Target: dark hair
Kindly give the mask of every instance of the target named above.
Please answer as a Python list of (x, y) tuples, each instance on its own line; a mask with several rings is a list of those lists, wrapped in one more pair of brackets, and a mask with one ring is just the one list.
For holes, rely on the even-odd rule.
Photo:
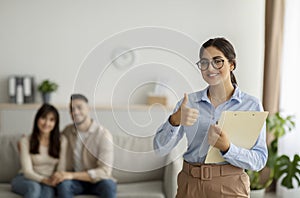
[(59, 114), (56, 108), (50, 104), (44, 103), (38, 110), (35, 117), (34, 121), (33, 130), (30, 139), (30, 153), (33, 154), (39, 154), (39, 149), (40, 143), (39, 141), (40, 131), (38, 127), (38, 121), (41, 117), (45, 117), (48, 113), (53, 113), (55, 118), (55, 125), (53, 129), (50, 134), (50, 140), (48, 150), (48, 154), (51, 156), (55, 158), (59, 158), (60, 146), (60, 141), (59, 120)]
[(77, 99), (79, 99), (85, 101), (87, 104), (88, 102), (88, 100), (84, 95), (80, 94), (72, 94), (70, 99), (72, 100), (70, 101)]
[[(233, 46), (229, 41), (224, 38), (212, 38), (214, 39), (210, 39), (204, 43), (200, 49), (200, 53), (199, 54), (200, 58), (202, 57), (204, 49), (208, 48), (208, 47), (212, 46), (216, 48), (221, 51), (228, 60), (229, 62), (233, 63), (234, 67), (235, 70), (236, 66), (236, 54)], [(232, 84), (237, 84), (237, 81), (234, 74), (233, 75), (233, 71), (231, 71), (230, 74)]]

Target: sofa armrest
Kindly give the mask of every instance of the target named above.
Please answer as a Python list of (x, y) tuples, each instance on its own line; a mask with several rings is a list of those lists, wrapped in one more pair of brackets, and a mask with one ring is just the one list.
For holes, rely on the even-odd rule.
[(182, 157), (178, 157), (173, 161), (168, 164), (165, 168), (164, 175), (163, 187), (167, 198), (173, 198), (176, 196), (177, 190), (177, 177), (178, 173), (182, 170), (183, 160), (183, 158)]
[(166, 158), (167, 166), (165, 167), (164, 176), (164, 182), (163, 187), (167, 198), (172, 198), (176, 197), (177, 189), (177, 177), (179, 173), (182, 169), (183, 163), (183, 155), (184, 153), (187, 149), (187, 140), (185, 136), (182, 139), (174, 149), (168, 154)]

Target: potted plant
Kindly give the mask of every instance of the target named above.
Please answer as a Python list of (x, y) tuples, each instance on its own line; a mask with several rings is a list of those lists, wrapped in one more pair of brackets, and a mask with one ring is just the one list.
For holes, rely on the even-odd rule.
[(250, 197), (253, 198), (263, 198), (265, 193), (265, 189), (268, 187), (269, 187), (273, 180), (274, 176), (274, 174), (270, 172), (269, 171), (267, 181), (262, 181), (261, 174), (262, 176), (262, 171), (253, 171), (247, 170), (247, 174), (249, 175), (250, 181), (250, 189), (251, 189), (250, 193)]
[[(266, 121), (267, 132), (271, 135), (273, 139), (268, 146), (268, 157), (266, 167), (263, 171), (251, 171), (247, 170), (250, 180), (251, 197), (262, 197), (264, 196), (255, 196), (255, 191), (260, 190), (262, 191), (271, 185), (274, 180), (279, 178), (285, 174), (283, 173), (289, 172), (288, 181), (291, 178), (296, 177), (294, 172), (287, 168), (287, 164), (289, 167), (291, 163), (289, 164), (286, 157), (278, 155), (278, 141), (280, 137), (285, 136), (286, 132), (290, 131), (295, 127), (295, 123), (293, 120), (293, 116), (282, 117), (279, 112), (278, 112), (273, 115), (269, 115)], [(292, 168), (293, 171), (297, 169)], [(277, 172), (280, 170), (282, 172)]]
[(43, 80), (38, 86), (38, 91), (41, 92), (42, 96), (42, 99), (44, 103), (49, 103), (50, 99), (51, 93), (57, 90), (58, 86), (57, 83), (51, 81), (47, 79), (45, 80)]
[(293, 188), (293, 178), (297, 180), (299, 187), (300, 183), (299, 177), (300, 171), (300, 159), (299, 155), (295, 154), (292, 162), (287, 155), (278, 155), (278, 139), (286, 134), (287, 131), (290, 131), (295, 128), (295, 123), (293, 120), (293, 116), (282, 117), (279, 113), (277, 113), (269, 119), (267, 121), (268, 131), (272, 133), (275, 138), (271, 143), (269, 148), (269, 157), (268, 161), (267, 166), (272, 168), (274, 171), (274, 178), (278, 180), (283, 177), (282, 183), (280, 184), (289, 189)]

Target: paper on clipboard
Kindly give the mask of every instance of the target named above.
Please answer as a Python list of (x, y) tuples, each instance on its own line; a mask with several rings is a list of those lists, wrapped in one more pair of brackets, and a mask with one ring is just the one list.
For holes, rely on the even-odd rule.
[[(250, 111), (224, 111), (221, 115), (219, 122), (218, 120), (218, 125), (221, 129), (227, 133), (229, 139), (234, 145), (248, 149), (253, 147), (258, 137), (269, 112), (265, 111), (266, 112)], [(225, 161), (220, 152), (219, 149), (210, 146), (205, 162), (206, 163), (217, 163)]]

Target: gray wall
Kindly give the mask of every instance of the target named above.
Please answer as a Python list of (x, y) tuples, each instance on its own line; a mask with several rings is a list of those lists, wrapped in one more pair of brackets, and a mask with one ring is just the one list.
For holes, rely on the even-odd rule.
[[(198, 46), (209, 38), (217, 36), (224, 36), (230, 40), (236, 48), (238, 59), (236, 74), (240, 87), (244, 90), (260, 98), (262, 93), (264, 35), (264, 1), (258, 0), (202, 0), (180, 1), (169, 0), (161, 1), (143, 1), (139, 0), (109, 1), (94, 0), (82, 1), (59, 0), (47, 1), (29, 0), (25, 1), (7, 0), (0, 0), (0, 7), (0, 84), (0, 102), (7, 102), (7, 76), (15, 74), (30, 74), (35, 76), (36, 82), (49, 77), (60, 85), (59, 89), (53, 96), (53, 103), (65, 104), (73, 91), (85, 92), (96, 104), (143, 104), (146, 100), (146, 94), (153, 89), (153, 83), (157, 81), (165, 84), (170, 98), (169, 102), (171, 106), (185, 92), (190, 92), (206, 87), (193, 63), (198, 60)], [(124, 68), (118, 68), (109, 63), (114, 53), (124, 47), (129, 48), (135, 47), (139, 49), (134, 49), (135, 58), (132, 63)], [(152, 34), (150, 30), (158, 27), (158, 31)], [(128, 40), (123, 36), (127, 33), (132, 37)], [(84, 67), (89, 67), (88, 71), (84, 71)], [(154, 42), (154, 48), (149, 47)], [(126, 56), (121, 61), (126, 61)]]

